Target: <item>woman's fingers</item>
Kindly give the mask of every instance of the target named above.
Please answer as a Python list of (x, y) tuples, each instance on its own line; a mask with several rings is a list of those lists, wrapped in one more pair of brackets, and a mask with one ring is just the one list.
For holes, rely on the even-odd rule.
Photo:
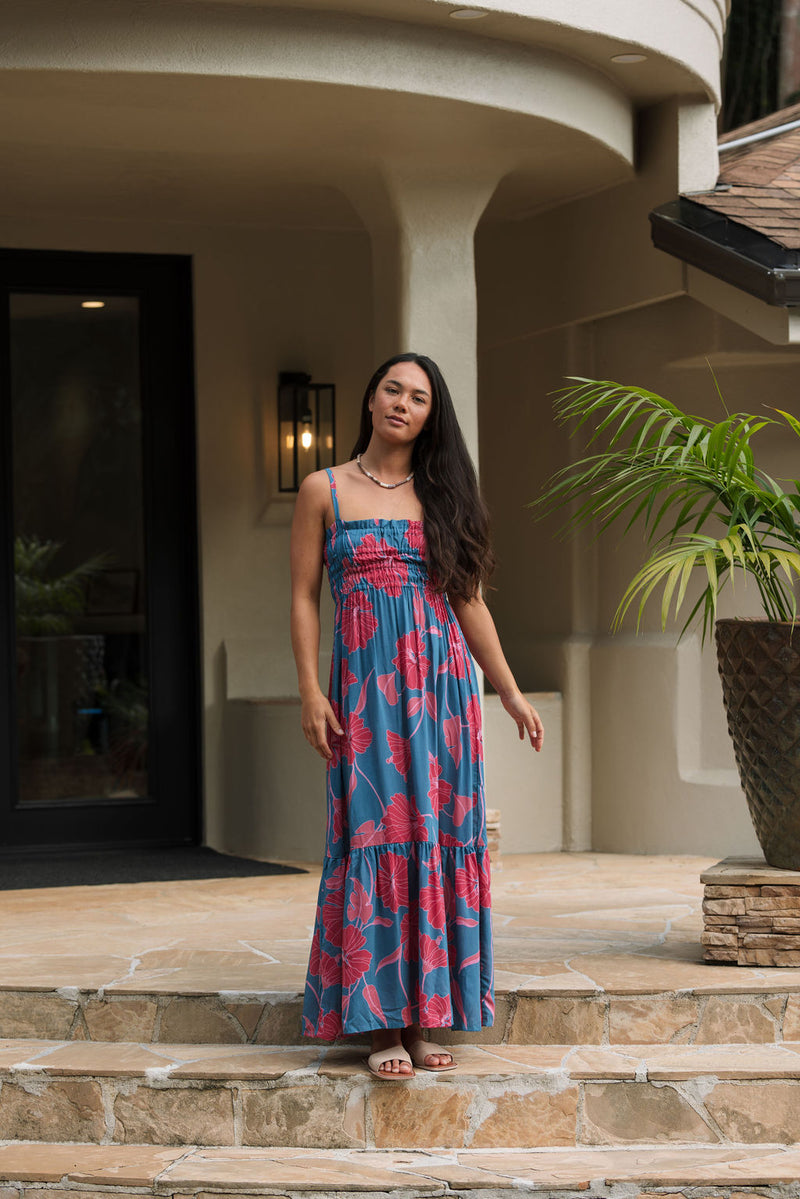
[(537, 752), (541, 750), (543, 744), (544, 730), (540, 717), (534, 708), (517, 692), (514, 696), (502, 699), (504, 706), (516, 723), (520, 740), (524, 740), (526, 731), (530, 740), (530, 744)]
[(316, 731), (316, 739), (313, 744), (318, 753), (326, 760), (330, 760), (332, 756), (332, 752), (327, 739), (327, 724), (324, 720)]
[(327, 721), (334, 732), (338, 735), (343, 735), (343, 731), (338, 720), (335, 715), (332, 708), (328, 704), (327, 713)]
[(530, 708), (531, 720), (528, 729), (531, 744), (537, 752), (541, 751), (543, 745), (544, 731), (543, 724), (535, 709)]
[(321, 708), (317, 709), (305, 717), (302, 722), (303, 732), (310, 745), (316, 750), (324, 760), (329, 760), (333, 757), (328, 738), (328, 727), (339, 736), (344, 735), (339, 721), (330, 705), (326, 702)]

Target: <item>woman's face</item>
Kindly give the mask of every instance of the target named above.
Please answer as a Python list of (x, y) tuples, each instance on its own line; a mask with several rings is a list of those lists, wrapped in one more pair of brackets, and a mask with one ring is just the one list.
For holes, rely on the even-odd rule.
[(425, 371), (414, 362), (400, 362), (391, 367), (380, 381), (369, 401), (369, 408), (372, 414), (373, 430), (384, 439), (397, 443), (411, 443), (419, 436), (426, 424), (432, 409), (431, 384)]

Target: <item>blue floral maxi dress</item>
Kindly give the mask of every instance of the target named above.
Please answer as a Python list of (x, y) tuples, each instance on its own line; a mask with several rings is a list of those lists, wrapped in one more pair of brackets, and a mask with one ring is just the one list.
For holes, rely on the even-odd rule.
[(383, 1027), (398, 1028), (417, 1021), (424, 1027), (475, 1030), (493, 1023), (494, 1011), (490, 910), (490, 871), (486, 840), (480, 701), (473, 663), (449, 601), (431, 587), (425, 563), (423, 523), (399, 519), (341, 520), (333, 473), (329, 471), (335, 520), (326, 533), (325, 562), (337, 611), (329, 697), (345, 735), (330, 734), (333, 754), (327, 769), (328, 816), (326, 846), (304, 1002), (304, 1033), (326, 1039)]

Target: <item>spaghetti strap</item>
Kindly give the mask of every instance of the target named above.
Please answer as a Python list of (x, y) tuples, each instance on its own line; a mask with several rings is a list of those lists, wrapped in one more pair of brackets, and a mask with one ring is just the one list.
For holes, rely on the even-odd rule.
[(340, 516), (336, 485), (332, 469), (328, 468), (325, 468), (329, 479), (335, 521), (339, 523)]

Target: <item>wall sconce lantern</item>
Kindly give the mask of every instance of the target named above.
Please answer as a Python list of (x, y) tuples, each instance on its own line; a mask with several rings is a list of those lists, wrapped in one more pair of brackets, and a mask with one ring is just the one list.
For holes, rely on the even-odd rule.
[(299, 372), (280, 372), (278, 384), (279, 492), (296, 492), (307, 475), (317, 470), (333, 466), (335, 462), (335, 386), (331, 384), (316, 384), (311, 382), (311, 375)]

